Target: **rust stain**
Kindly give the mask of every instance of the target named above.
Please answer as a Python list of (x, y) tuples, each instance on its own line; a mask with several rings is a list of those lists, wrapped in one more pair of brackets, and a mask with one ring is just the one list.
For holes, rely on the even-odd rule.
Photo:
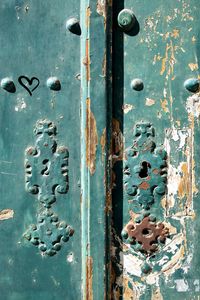
[(139, 186), (140, 189), (146, 190), (150, 188), (150, 187), (149, 183), (148, 183), (144, 181), (145, 182), (142, 182)]
[(83, 60), (83, 63), (86, 67), (86, 77), (87, 81), (90, 81), (90, 62), (91, 64), (90, 57), (90, 43), (89, 39), (86, 39), (86, 54)]
[(162, 59), (162, 63), (161, 68), (160, 75), (163, 75), (166, 71), (166, 79), (169, 75), (173, 75), (174, 71), (174, 66), (176, 62), (175, 55), (175, 51), (172, 40), (169, 41), (171, 42), (166, 44), (166, 49), (164, 58)]
[(86, 138), (86, 162), (91, 174), (93, 175), (95, 172), (96, 164), (95, 166), (96, 158), (96, 154), (98, 142), (98, 139), (96, 121), (94, 115), (91, 110), (90, 105), (90, 99), (88, 98), (86, 102), (87, 107), (86, 126), (85, 132)]
[(117, 119), (113, 119), (112, 124), (112, 144), (113, 162), (113, 166), (117, 161), (121, 161), (123, 158), (123, 136), (120, 127), (120, 123)]
[(87, 257), (86, 266), (86, 287), (85, 296), (86, 294), (85, 300), (93, 300), (93, 282), (92, 284), (93, 278), (93, 260), (91, 256), (89, 256)]
[(90, 20), (91, 12), (89, 5), (86, 9), (86, 28), (89, 28), (90, 24)]
[(169, 113), (168, 103), (167, 99), (163, 99), (165, 100), (160, 100), (161, 104), (161, 106), (164, 112)]
[(104, 128), (102, 135), (100, 139), (100, 141), (102, 152), (102, 163), (104, 160), (105, 152), (106, 138), (106, 128)]
[(175, 38), (175, 39), (179, 37), (180, 33), (180, 30), (176, 29), (172, 29), (174, 30), (171, 32), (171, 37)]
[(184, 196), (189, 197), (190, 191), (190, 174), (188, 169), (188, 165), (187, 162), (183, 162), (185, 163), (182, 163), (181, 168), (182, 174), (183, 174), (178, 187), (178, 195), (181, 200), (182, 198), (183, 200)]
[(134, 290), (131, 289), (129, 285), (129, 281), (127, 277), (124, 276), (123, 279), (123, 299), (126, 300), (134, 300), (136, 299), (136, 295), (134, 291)]
[(1, 210), (0, 213), (0, 221), (5, 220), (12, 218), (13, 218), (14, 214), (14, 211), (11, 209), (3, 209), (5, 210)]
[(153, 172), (153, 174), (157, 174), (156, 175), (160, 173), (160, 170), (158, 169), (154, 169)]
[(189, 67), (191, 71), (195, 71), (198, 70), (198, 64), (196, 63), (189, 63), (188, 66)]

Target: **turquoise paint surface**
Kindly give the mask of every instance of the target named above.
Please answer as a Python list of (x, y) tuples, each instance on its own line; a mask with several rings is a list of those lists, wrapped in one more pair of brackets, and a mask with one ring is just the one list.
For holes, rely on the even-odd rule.
[[(180, 196), (177, 191), (174, 196), (174, 205), (170, 208), (170, 195), (166, 196), (168, 209), (164, 210), (162, 202), (157, 201), (148, 212), (163, 220), (164, 219), (177, 229), (177, 235), (185, 231), (184, 259), (180, 262), (180, 267), (171, 272), (167, 280), (162, 272), (157, 274), (159, 291), (161, 299), (196, 299), (200, 296), (199, 283), (199, 260), (198, 255), (199, 247), (198, 243), (199, 237), (198, 227), (199, 195), (194, 188), (194, 181), (198, 190), (199, 187), (199, 167), (198, 163), (199, 143), (199, 126), (197, 108), (193, 107), (193, 112), (188, 111), (188, 105), (192, 106), (188, 99), (193, 94), (184, 87), (184, 82), (190, 78), (198, 78), (199, 72), (198, 62), (199, 58), (199, 35), (198, 31), (199, 25), (199, 2), (194, 0), (182, 1), (135, 1), (127, 0), (114, 4), (114, 46), (113, 59), (114, 63), (113, 82), (114, 91), (113, 108), (114, 118), (118, 120), (121, 132), (124, 138), (124, 151), (133, 144), (134, 134), (134, 126), (140, 122), (151, 122), (155, 130), (155, 141), (158, 146), (164, 144), (165, 148), (167, 138), (171, 149), (170, 155), (168, 147), (168, 171), (171, 164), (178, 175), (183, 176), (181, 169), (181, 163), (188, 162), (188, 157), (192, 155), (195, 162), (194, 172), (191, 171), (193, 167), (191, 161), (189, 162), (187, 179), (183, 184), (184, 190), (189, 185), (190, 193), (193, 193), (193, 207), (187, 202), (191, 195)], [(122, 288), (126, 292), (137, 291), (138, 299), (156, 299), (156, 283), (148, 283), (145, 276), (135, 275), (137, 268), (133, 262), (125, 263), (130, 256), (141, 258), (141, 264), (147, 259), (130, 250), (125, 250), (122, 256), (122, 246), (119, 242), (121, 238), (121, 231), (130, 219), (130, 203), (126, 191), (123, 192), (123, 170), (121, 159), (114, 164), (115, 180), (115, 187), (113, 191), (113, 212), (115, 245), (114, 268), (118, 278), (128, 278), (129, 285), (113, 285), (114, 294), (121, 293), (122, 300), (126, 298)], [(116, 21), (117, 15), (123, 8), (132, 9), (138, 21), (140, 29), (138, 34), (134, 36), (127, 33), (123, 33)], [(180, 138), (176, 139), (173, 134), (169, 134), (170, 129), (194, 137), (193, 144), (188, 145), (186, 140), (180, 148)], [(149, 262), (171, 259), (173, 255), (166, 251), (160, 250)], [(142, 79), (144, 86), (143, 91), (136, 91), (131, 88), (131, 82), (136, 78)], [(173, 184), (178, 191), (179, 182), (171, 174), (167, 179), (173, 178)], [(161, 272), (159, 264), (155, 263), (156, 271)], [(118, 258), (117, 262), (121, 262), (121, 270), (116, 264), (116, 257)], [(194, 116), (194, 128), (191, 122)], [(169, 181), (167, 188), (171, 189)], [(176, 217), (179, 212), (182, 216)], [(200, 95), (196, 94), (197, 100)], [(134, 286), (133, 282), (139, 283)]]

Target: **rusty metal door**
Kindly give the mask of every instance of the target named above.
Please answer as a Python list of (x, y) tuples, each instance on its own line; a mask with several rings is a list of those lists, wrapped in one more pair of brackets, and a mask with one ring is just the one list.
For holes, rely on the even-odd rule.
[(113, 3), (113, 160), (113, 222), (112, 231), (113, 235), (112, 254), (112, 299), (199, 299), (200, 295), (199, 242), (199, 156), (200, 152), (199, 141), (199, 114), (200, 110), (199, 85), (199, 16), (200, 10), (199, 1), (191, 0), (164, 1), (160, 0), (151, 1), (143, 0), (126, 0)]

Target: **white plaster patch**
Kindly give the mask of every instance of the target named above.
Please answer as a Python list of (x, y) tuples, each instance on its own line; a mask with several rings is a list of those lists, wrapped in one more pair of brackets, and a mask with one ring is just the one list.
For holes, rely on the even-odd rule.
[(196, 118), (199, 118), (200, 112), (200, 93), (196, 93), (196, 94), (191, 95), (193, 96), (188, 97), (186, 105), (186, 108), (189, 114), (193, 114)]
[(25, 108), (26, 110), (27, 105), (23, 98), (21, 99), (17, 98), (17, 105), (15, 107), (15, 111), (20, 112), (24, 110)]
[(127, 113), (135, 108), (133, 105), (129, 104), (124, 104), (123, 106), (123, 110), (126, 115)]
[(184, 279), (177, 279), (176, 281), (175, 279), (176, 289), (178, 292), (187, 292), (189, 288), (188, 282)]
[(155, 104), (155, 100), (154, 99), (146, 98), (145, 106), (146, 105), (147, 106), (151, 106)]
[(68, 254), (67, 257), (67, 262), (72, 263), (74, 263), (74, 254), (72, 252)]
[(140, 277), (142, 273), (141, 268), (143, 261), (139, 259), (131, 254), (123, 254), (121, 251), (120, 256), (122, 255), (121, 261), (123, 261), (124, 267), (124, 271), (129, 274), (132, 275), (134, 275)]

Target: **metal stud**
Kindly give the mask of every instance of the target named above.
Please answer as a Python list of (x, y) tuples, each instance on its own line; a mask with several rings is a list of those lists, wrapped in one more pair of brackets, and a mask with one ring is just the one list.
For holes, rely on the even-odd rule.
[(61, 90), (61, 84), (58, 78), (56, 77), (50, 77), (49, 79), (48, 77), (46, 84), (47, 84), (47, 88), (48, 87), (52, 90), (57, 91)]
[(200, 81), (199, 83), (199, 79), (195, 78), (191, 78), (187, 79), (184, 83), (184, 87), (189, 91), (194, 93), (198, 91), (200, 86), (199, 85)]
[(128, 9), (124, 9), (119, 13), (118, 18), (118, 23), (119, 27), (120, 27), (126, 32), (130, 31), (133, 28), (137, 21), (136, 22), (136, 18), (132, 10)]
[(16, 88), (14, 83), (12, 79), (8, 77), (4, 78), (1, 80), (1, 87), (5, 90), (11, 93), (15, 93), (16, 92)]
[(81, 28), (79, 22), (79, 20), (75, 18), (71, 18), (67, 20), (66, 24), (66, 28), (72, 33), (77, 35), (81, 35)]
[(131, 84), (131, 88), (137, 91), (139, 91), (143, 90), (144, 86), (143, 81), (141, 79), (137, 78), (136, 78), (132, 80)]

